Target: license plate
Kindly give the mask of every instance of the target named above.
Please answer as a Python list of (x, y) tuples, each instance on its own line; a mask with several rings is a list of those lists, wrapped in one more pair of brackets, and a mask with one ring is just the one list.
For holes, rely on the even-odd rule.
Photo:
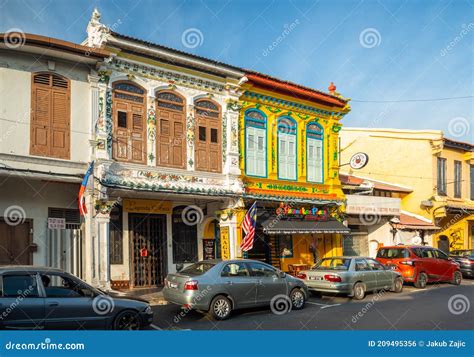
[(313, 276), (311, 276), (310, 275), (309, 280), (323, 280), (323, 277), (315, 276), (317, 277)]
[(176, 283), (169, 282), (169, 287), (174, 289), (178, 288), (178, 284)]

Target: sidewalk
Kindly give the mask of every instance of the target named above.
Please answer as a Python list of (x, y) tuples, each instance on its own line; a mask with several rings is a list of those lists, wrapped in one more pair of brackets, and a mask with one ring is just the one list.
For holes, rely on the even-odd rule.
[(138, 289), (116, 292), (124, 296), (137, 297), (146, 300), (153, 306), (158, 305), (165, 305), (169, 304), (163, 298), (162, 288), (158, 288), (148, 289)]

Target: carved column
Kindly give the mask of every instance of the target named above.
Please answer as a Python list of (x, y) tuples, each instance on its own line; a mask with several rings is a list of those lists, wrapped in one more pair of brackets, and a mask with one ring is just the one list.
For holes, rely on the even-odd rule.
[(239, 176), (241, 172), (239, 166), (239, 149), (238, 145), (239, 131), (239, 115), (241, 107), (239, 103), (232, 98), (228, 98), (226, 111), (224, 112), (223, 119), (223, 140), (222, 144), (223, 156), (223, 161), (225, 169), (224, 171), (229, 174)]
[(186, 141), (187, 161), (186, 166), (188, 171), (195, 171), (195, 122), (194, 109), (194, 105), (187, 105), (186, 129)]
[(156, 158), (157, 154), (156, 149), (156, 116), (155, 99), (155, 95), (148, 96), (147, 124), (147, 162), (149, 166), (154, 166), (156, 163)]

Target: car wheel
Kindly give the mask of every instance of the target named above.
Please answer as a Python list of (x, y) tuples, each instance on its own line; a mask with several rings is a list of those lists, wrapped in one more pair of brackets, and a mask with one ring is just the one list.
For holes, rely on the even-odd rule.
[(139, 315), (135, 311), (127, 310), (119, 313), (114, 320), (113, 325), (113, 329), (116, 330), (138, 330), (141, 328), (141, 324)]
[(426, 274), (427, 273), (421, 273), (419, 274), (414, 284), (415, 287), (418, 288), (422, 289), (426, 288), (427, 282), (428, 282), (428, 278)]
[(304, 292), (301, 289), (297, 288), (292, 291), (290, 295), (290, 299), (292, 304), (292, 309), (297, 310), (303, 309), (306, 300)]
[(461, 272), (457, 271), (455, 271), (453, 275), (453, 277), (451, 281), (451, 284), (458, 285), (460, 285), (462, 281), (462, 276)]
[(209, 311), (212, 317), (217, 320), (222, 320), (226, 319), (230, 316), (232, 309), (232, 305), (230, 300), (226, 297), (222, 295), (220, 295), (215, 297), (212, 301), (210, 305), (210, 309)]
[(397, 293), (401, 293), (403, 290), (403, 279), (401, 278), (396, 278), (393, 285), (393, 292)]
[(353, 298), (357, 300), (361, 300), (364, 299), (365, 295), (365, 286), (364, 284), (359, 282), (360, 283), (356, 283), (353, 288)]

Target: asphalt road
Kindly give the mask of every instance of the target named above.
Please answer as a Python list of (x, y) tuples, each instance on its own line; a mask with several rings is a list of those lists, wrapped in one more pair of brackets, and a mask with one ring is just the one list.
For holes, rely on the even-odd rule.
[(454, 329), (469, 330), (474, 330), (474, 280), (464, 280), (461, 286), (455, 286), (448, 284), (431, 284), (424, 290), (417, 289), (409, 285), (405, 286), (403, 292), (399, 294), (388, 292), (383, 292), (368, 294), (363, 301), (353, 300), (343, 296), (333, 296), (311, 297), (303, 310), (289, 312), (282, 315), (276, 315), (268, 308), (250, 309), (234, 311), (229, 319), (224, 321), (214, 321), (206, 315), (193, 311), (185, 313), (178, 305), (162, 305), (153, 307), (155, 314), (154, 322), (150, 328), (168, 330), (296, 330), (304, 329), (311, 330), (400, 330), (404, 329), (427, 330), (450, 330)]

